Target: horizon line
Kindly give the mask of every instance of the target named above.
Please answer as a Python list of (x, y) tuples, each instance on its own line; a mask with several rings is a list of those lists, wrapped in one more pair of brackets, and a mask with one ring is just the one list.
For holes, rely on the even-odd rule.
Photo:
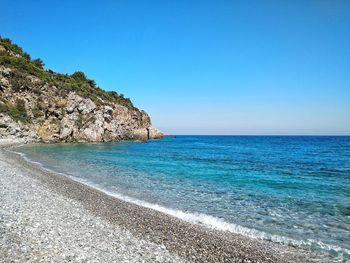
[(350, 137), (350, 134), (166, 134), (163, 136), (253, 136), (251, 137), (256, 136), (272, 136), (282, 136), (289, 137), (287, 136), (294, 137), (292, 136), (316, 137), (314, 136), (323, 137)]

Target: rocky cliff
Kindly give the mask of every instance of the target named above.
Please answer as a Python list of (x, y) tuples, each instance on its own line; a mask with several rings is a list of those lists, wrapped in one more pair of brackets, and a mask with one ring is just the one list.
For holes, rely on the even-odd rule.
[(94, 81), (87, 78), (84, 73), (79, 72), (69, 75), (56, 73), (50, 70), (45, 70), (43, 63), (40, 59), (32, 60), (29, 55), (8, 39), (0, 38), (0, 138), (20, 137), (31, 141), (34, 140), (46, 142), (94, 142), (128, 140), (145, 140), (163, 137), (163, 133), (152, 126), (150, 118), (147, 113), (134, 107), (130, 100), (114, 92), (107, 92), (97, 87)]

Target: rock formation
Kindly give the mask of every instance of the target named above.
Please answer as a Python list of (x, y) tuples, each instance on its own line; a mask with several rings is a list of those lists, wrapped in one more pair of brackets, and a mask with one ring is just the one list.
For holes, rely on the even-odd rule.
[(125, 99), (123, 95), (119, 95), (114, 92), (106, 92), (95, 86), (94, 81), (87, 79), (83, 73), (72, 75), (65, 75), (45, 70), (36, 64), (17, 46), (6, 40), (0, 38), (0, 138), (18, 137), (46, 142), (100, 142), (126, 140), (143, 140), (163, 138), (163, 133), (152, 126), (150, 118), (147, 113), (134, 107), (129, 99)]

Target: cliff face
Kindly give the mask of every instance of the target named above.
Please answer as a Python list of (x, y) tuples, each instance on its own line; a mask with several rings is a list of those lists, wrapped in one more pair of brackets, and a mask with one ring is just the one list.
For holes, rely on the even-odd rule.
[(139, 110), (132, 105), (131, 101), (113, 92), (106, 92), (97, 87), (92, 80), (87, 79), (83, 73), (68, 76), (44, 70), (39, 64), (38, 68), (30, 59), (26, 59), (21, 52), (16, 53), (9, 47), (0, 43), (0, 138), (10, 138), (19, 137), (29, 140), (35, 140), (47, 142), (78, 142), (85, 141), (94, 142), (128, 140), (145, 140), (163, 137), (163, 133), (152, 126), (150, 118), (146, 112)]

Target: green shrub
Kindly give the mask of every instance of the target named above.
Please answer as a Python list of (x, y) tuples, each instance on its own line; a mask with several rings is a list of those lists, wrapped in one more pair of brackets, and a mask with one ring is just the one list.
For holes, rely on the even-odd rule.
[(44, 63), (41, 59), (37, 58), (39, 59), (36, 59), (32, 60), (32, 63), (36, 66), (41, 69), (43, 69), (45, 64)]
[(8, 113), (9, 112), (9, 108), (8, 105), (2, 102), (0, 102), (0, 113)]
[(20, 99), (16, 99), (15, 105), (15, 109), (14, 107), (12, 115), (16, 120), (19, 120), (23, 122), (27, 122), (28, 121), (28, 117), (27, 112), (25, 107), (25, 103), (24, 100)]
[(29, 54), (25, 52), (24, 51), (23, 56), (27, 61), (31, 61), (31, 58)]
[(7, 103), (0, 103), (0, 112), (8, 115), (17, 121), (27, 122), (30, 120), (27, 113), (25, 106), (25, 102), (21, 99), (16, 99), (15, 105), (14, 105)]
[(13, 44), (11, 40), (7, 38), (2, 38), (0, 35), (0, 45), (2, 45), (6, 50), (22, 56), (23, 56), (23, 52), (22, 48), (15, 44)]
[(70, 76), (76, 80), (83, 82), (87, 81), (87, 77), (86, 76), (83, 72), (79, 71), (77, 71), (75, 72)]

